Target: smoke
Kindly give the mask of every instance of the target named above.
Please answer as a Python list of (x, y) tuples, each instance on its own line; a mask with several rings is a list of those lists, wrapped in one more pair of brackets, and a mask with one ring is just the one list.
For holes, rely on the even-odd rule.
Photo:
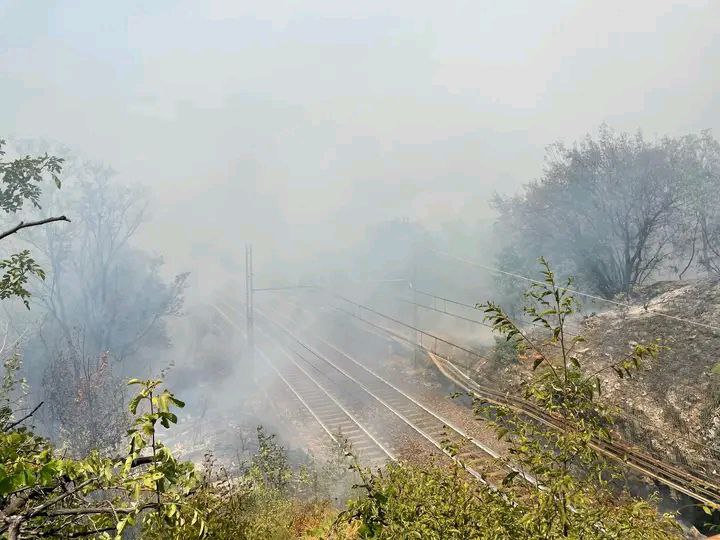
[(142, 232), (142, 244), (164, 254), (172, 271), (194, 270), (208, 275), (236, 265), (237, 246), (254, 240), (259, 263), (293, 264), (362, 238), (364, 225), (405, 217), (430, 224), (457, 219), (471, 221), (488, 212), (484, 202), (494, 190), (509, 192), (540, 173), (544, 145), (562, 137), (572, 141), (605, 120), (619, 129), (643, 128), (651, 133), (675, 133), (717, 127), (719, 116), (713, 81), (720, 57), (714, 24), (720, 9), (716, 2), (568, 2), (456, 3), (440, 8), (434, 3), (396, 2), (337, 3), (314, 1), (297, 6), (286, 2), (126, 2), (109, 7), (86, 1), (59, 4), (12, 1), (0, 7), (1, 121), (10, 135), (48, 138), (66, 143), (90, 157), (110, 163), (124, 178), (149, 184), (155, 198), (153, 221)]
[[(428, 290), (472, 304), (488, 299), (492, 278), (438, 259), (424, 249), (435, 245), (468, 253), (468, 257), (489, 261), (497, 249), (490, 241), (492, 214), (486, 201), (497, 191), (509, 193), (541, 174), (545, 146), (558, 139), (574, 141), (604, 122), (620, 130), (672, 135), (720, 127), (720, 109), (715, 78), (720, 68), (719, 3), (713, 1), (675, 2), (670, 0), (529, 2), (377, 2), (277, 1), (259, 2), (167, 0), (155, 2), (63, 2), (8, 0), (0, 8), (0, 136), (58, 141), (84, 157), (113, 166), (120, 182), (144, 184), (149, 190), (148, 221), (138, 230), (133, 246), (164, 258), (166, 277), (189, 271), (186, 318), (170, 325), (178, 371), (196, 403), (212, 386), (193, 385), (199, 373), (213, 369), (221, 379), (240, 364), (219, 325), (205, 310), (219, 295), (235, 302), (241, 297), (245, 242), (254, 243), (256, 287), (302, 283), (332, 283), (357, 293), (356, 282), (407, 278)], [(425, 312), (417, 322), (460, 341), (487, 342), (487, 334)], [(224, 407), (238, 406), (229, 378), (211, 398)], [(355, 299), (389, 302), (385, 288)]]

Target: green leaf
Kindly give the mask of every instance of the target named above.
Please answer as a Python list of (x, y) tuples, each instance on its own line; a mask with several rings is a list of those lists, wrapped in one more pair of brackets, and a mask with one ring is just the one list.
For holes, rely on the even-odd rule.
[(118, 534), (121, 534), (127, 524), (127, 517), (120, 519), (117, 523), (116, 527)]
[(176, 398), (171, 394), (170, 395), (170, 399), (176, 406), (180, 408), (184, 408), (185, 406), (185, 402), (181, 400)]
[(136, 414), (138, 405), (142, 399), (142, 395), (135, 395), (131, 400), (129, 404), (129, 410), (132, 415)]

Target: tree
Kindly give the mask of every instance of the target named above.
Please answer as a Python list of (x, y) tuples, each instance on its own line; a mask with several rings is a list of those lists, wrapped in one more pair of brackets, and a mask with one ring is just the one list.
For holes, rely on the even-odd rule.
[[(133, 428), (128, 433), (130, 441), (128, 453), (120, 459), (103, 458), (95, 451), (80, 459), (71, 459), (59, 454), (47, 440), (37, 436), (23, 426), (43, 403), (16, 420), (13, 406), (19, 382), (16, 375), (20, 367), (18, 354), (13, 354), (6, 361), (0, 399), (4, 405), (0, 408), (0, 532), (10, 540), (25, 538), (65, 538), (95, 536), (120, 538), (124, 528), (139, 518), (149, 524), (162, 520), (174, 538), (185, 538), (183, 531), (185, 524), (199, 521), (199, 513), (186, 505), (182, 499), (195, 484), (194, 466), (176, 461), (168, 449), (156, 440), (155, 431), (158, 423), (167, 428), (177, 420), (170, 407), (184, 405), (168, 391), (159, 392), (160, 381), (130, 381), (142, 387), (130, 405), (130, 412), (136, 416)], [(41, 157), (26, 156), (9, 162), (0, 161), (0, 207), (7, 213), (17, 213), (28, 201), (39, 210), (40, 184), (48, 174), (59, 188), (62, 159), (45, 155)], [(25, 286), (32, 275), (45, 279), (45, 273), (26, 250), (1, 262), (5, 273), (0, 281), (0, 298), (19, 297), (29, 309), (29, 291)], [(69, 221), (64, 215), (20, 223), (0, 235), (2, 240), (21, 230), (59, 221)], [(137, 412), (144, 404), (149, 410), (142, 415)], [(2, 148), (4, 141), (0, 141), (0, 156), (4, 155)], [(201, 524), (198, 534), (205, 533)]]
[[(137, 372), (147, 366), (123, 366), (130, 357), (136, 363), (148, 362), (169, 344), (165, 326), (167, 318), (178, 315), (181, 309), (187, 274), (180, 274), (168, 283), (161, 275), (162, 258), (154, 257), (132, 245), (132, 240), (144, 221), (147, 213), (146, 197), (141, 189), (119, 183), (110, 169), (102, 165), (74, 160), (70, 171), (75, 178), (75, 190), (63, 205), (75, 216), (73, 225), (62, 231), (44, 230), (32, 237), (31, 241), (43, 255), (47, 265), (52, 271), (38, 294), (49, 316), (42, 328), (43, 355), (54, 355), (75, 341), (78, 334), (82, 335), (85, 348), (89, 355), (96, 357), (109, 351), (113, 361), (127, 372)], [(50, 205), (61, 205), (53, 200)]]
[(681, 278), (694, 263), (705, 272), (712, 275), (720, 275), (720, 196), (720, 145), (708, 129), (698, 135), (689, 135), (682, 138), (677, 149), (678, 158), (685, 162), (685, 169), (689, 171), (680, 187), (682, 202), (682, 216), (675, 237), (675, 248), (679, 256), (684, 256), (687, 262), (683, 261), (682, 270), (677, 269)]
[(679, 188), (694, 171), (678, 150), (682, 143), (678, 140), (667, 138), (657, 141), (648, 141), (639, 133), (633, 136), (625, 133), (616, 134), (604, 125), (596, 138), (590, 136), (571, 147), (558, 143), (549, 147), (545, 172), (539, 180), (526, 185), (522, 194), (509, 198), (496, 197), (499, 231), (514, 249), (530, 260), (545, 252), (558, 260), (560, 273), (575, 274), (606, 297), (631, 292), (635, 286), (643, 283), (671, 254), (670, 245), (672, 225), (677, 218), (682, 196)]
[[(0, 209), (7, 214), (15, 214), (23, 209), (27, 202), (38, 209), (41, 192), (40, 184), (49, 176), (58, 188), (62, 185), (59, 176), (62, 169), (63, 159), (47, 155), (36, 157), (28, 155), (9, 161), (2, 159), (6, 154), (4, 150), (5, 141), (0, 138)], [(29, 250), (23, 250), (0, 261), (0, 267), (3, 271), (0, 281), (0, 299), (19, 297), (28, 309), (30, 292), (25, 288), (31, 275), (44, 279), (46, 274), (30, 255)], [(0, 233), (1, 241), (22, 230), (40, 226), (59, 221), (70, 221), (63, 215), (31, 221), (21, 221), (16, 225)]]

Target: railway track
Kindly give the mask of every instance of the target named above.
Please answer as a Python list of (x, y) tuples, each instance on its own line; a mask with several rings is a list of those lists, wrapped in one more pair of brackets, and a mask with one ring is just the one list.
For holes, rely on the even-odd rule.
[[(380, 465), (389, 460), (396, 460), (395, 456), (386, 448), (382, 442), (372, 435), (358, 418), (332, 395), (327, 382), (322, 380), (321, 374), (313, 373), (298, 361), (286, 350), (279, 346), (264, 332), (260, 330), (259, 341), (256, 352), (288, 389), (315, 422), (317, 422), (333, 443), (339, 446), (345, 444), (346, 440), (362, 462), (368, 465)], [(231, 327), (242, 332), (241, 328), (230, 314), (216, 304), (214, 307)]]
[[(385, 450), (391, 460), (402, 453), (408, 437), (412, 437), (462, 465), (471, 476), (492, 487), (500, 483), (510, 470), (498, 467), (496, 460), (499, 456), (495, 451), (469, 436), (462, 428), (418, 401), (383, 377), (332, 344), (317, 336), (298, 336), (290, 327), (297, 324), (274, 313), (273, 319), (256, 307), (257, 327), (266, 339), (258, 348), (270, 346), (282, 349), (287, 361), (277, 362), (278, 350), (272, 357), (271, 366), (297, 396), (302, 396), (303, 404), (330, 435), (332, 423), (323, 416), (329, 408), (327, 397), (344, 409), (345, 415)], [(226, 304), (215, 308), (235, 326), (239, 326), (225, 310), (239, 313), (233, 306)], [(463, 443), (458, 451), (451, 449), (448, 441)], [(527, 480), (534, 483), (534, 479), (517, 471)], [(322, 391), (326, 397), (319, 396), (318, 390)], [(314, 389), (309, 382), (312, 378), (315, 385)]]
[[(595, 440), (592, 444), (594, 449), (602, 454), (619, 462), (638, 473), (689, 497), (698, 502), (720, 510), (720, 485), (672, 463), (668, 463), (633, 446), (617, 440), (611, 441)], [(499, 391), (493, 387), (478, 382), (467, 375), (450, 359), (421, 345), (417, 345), (401, 333), (387, 328), (383, 325), (377, 324), (342, 308), (332, 307), (336, 310), (360, 321), (377, 331), (385, 332), (389, 338), (421, 348), (433, 361), (443, 375), (475, 397), (495, 404), (508, 406), (516, 411), (553, 429), (565, 429), (562, 420), (548, 413), (533, 403), (517, 396)], [(397, 323), (393, 318), (385, 317), (390, 324)], [(294, 304), (296, 308), (303, 309), (301, 305)], [(383, 316), (379, 312), (372, 310), (376, 315)]]

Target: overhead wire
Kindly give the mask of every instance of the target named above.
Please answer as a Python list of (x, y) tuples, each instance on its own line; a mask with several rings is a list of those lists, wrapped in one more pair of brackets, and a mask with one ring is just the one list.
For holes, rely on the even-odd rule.
[[(509, 276), (544, 286), (545, 282), (519, 274), (484, 265), (475, 261), (456, 256), (444, 251), (437, 250), (430, 248), (430, 251), (454, 260), (492, 272)], [(658, 316), (711, 330), (716, 332), (720, 332), (720, 326), (713, 325), (673, 315), (659, 311), (646, 308), (646, 311), (651, 311)], [(595, 300), (627, 308), (633, 308), (631, 304), (614, 300), (607, 299), (600, 296), (587, 293), (574, 289), (562, 286), (557, 289)]]

